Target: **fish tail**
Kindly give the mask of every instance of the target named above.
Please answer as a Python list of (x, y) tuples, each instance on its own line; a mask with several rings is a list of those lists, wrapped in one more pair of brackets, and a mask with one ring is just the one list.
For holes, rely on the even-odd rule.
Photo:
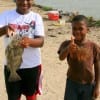
[(15, 82), (21, 80), (21, 77), (15, 72), (16, 73), (11, 74), (13, 73), (10, 74), (8, 81), (11, 82)]

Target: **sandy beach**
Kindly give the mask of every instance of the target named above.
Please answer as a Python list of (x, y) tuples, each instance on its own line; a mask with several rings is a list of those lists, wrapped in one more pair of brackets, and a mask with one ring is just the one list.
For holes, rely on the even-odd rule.
[[(36, 12), (40, 13), (44, 20), (45, 30), (45, 42), (43, 48), (40, 50), (42, 50), (42, 54), (43, 70), (43, 94), (38, 96), (38, 100), (63, 100), (65, 86), (66, 78), (67, 77), (66, 74), (68, 66), (67, 65), (66, 61), (60, 61), (58, 58), (57, 51), (61, 42), (65, 40), (66, 39), (70, 39), (71, 35), (71, 28), (70, 23), (66, 23), (65, 25), (56, 25), (59, 23), (56, 21), (52, 21), (48, 20), (47, 12), (46, 11), (42, 11), (40, 8), (34, 7), (31, 9)], [(7, 100), (7, 98), (5, 86), (4, 82), (3, 67), (4, 52), (3, 43), (3, 39), (1, 36), (0, 41), (1, 44), (0, 49), (0, 99), (3, 100)], [(90, 28), (90, 32), (88, 34), (88, 38), (94, 41), (100, 45), (100, 28)], [(0, 12), (2, 12), (9, 9), (15, 8), (15, 4), (10, 0), (0, 0)], [(25, 100), (25, 98), (26, 97), (22, 96), (22, 100)], [(99, 98), (96, 100), (100, 100), (100, 98)]]

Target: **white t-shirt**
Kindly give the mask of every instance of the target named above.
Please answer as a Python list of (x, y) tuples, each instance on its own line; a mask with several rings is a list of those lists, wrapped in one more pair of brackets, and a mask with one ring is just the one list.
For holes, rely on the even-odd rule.
[[(13, 28), (14, 27), (15, 29), (17, 34), (22, 35), (23, 37), (23, 35), (27, 36), (31, 38), (34, 38), (34, 36), (44, 36), (44, 28), (43, 21), (40, 15), (31, 11), (28, 14), (22, 15), (16, 12), (16, 10), (10, 10), (12, 11), (7, 11), (1, 14), (0, 17), (0, 27), (2, 27), (6, 25), (11, 24)], [(27, 47), (29, 48), (25, 48), (22, 56), (22, 60), (23, 60), (21, 64), (20, 68), (29, 68), (36, 67), (36, 66), (41, 64), (41, 55), (40, 48), (39, 48)], [(10, 42), (11, 41), (10, 38), (9, 38), (5, 36), (4, 37), (5, 49), (6, 47)]]

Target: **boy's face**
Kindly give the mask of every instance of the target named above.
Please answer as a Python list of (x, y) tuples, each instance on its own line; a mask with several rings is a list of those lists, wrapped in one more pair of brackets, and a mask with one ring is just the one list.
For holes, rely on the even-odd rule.
[(87, 25), (85, 21), (75, 21), (77, 22), (73, 22), (72, 25), (72, 33), (75, 38), (75, 40), (79, 41), (83, 41), (85, 38), (88, 31), (88, 29)]
[(21, 14), (25, 14), (29, 12), (30, 8), (32, 7), (33, 1), (34, 0), (16, 0), (17, 11), (21, 13)]

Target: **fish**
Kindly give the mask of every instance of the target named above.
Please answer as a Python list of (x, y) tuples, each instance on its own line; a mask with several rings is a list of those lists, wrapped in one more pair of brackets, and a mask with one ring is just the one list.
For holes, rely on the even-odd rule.
[(22, 48), (19, 44), (19, 43), (21, 39), (17, 34), (15, 37), (14, 35), (11, 41), (8, 45), (5, 50), (5, 54), (7, 59), (7, 68), (10, 72), (10, 74), (8, 80), (9, 82), (13, 82), (21, 80), (21, 78), (16, 71), (18, 70), (22, 62), (22, 56), (24, 48)]

